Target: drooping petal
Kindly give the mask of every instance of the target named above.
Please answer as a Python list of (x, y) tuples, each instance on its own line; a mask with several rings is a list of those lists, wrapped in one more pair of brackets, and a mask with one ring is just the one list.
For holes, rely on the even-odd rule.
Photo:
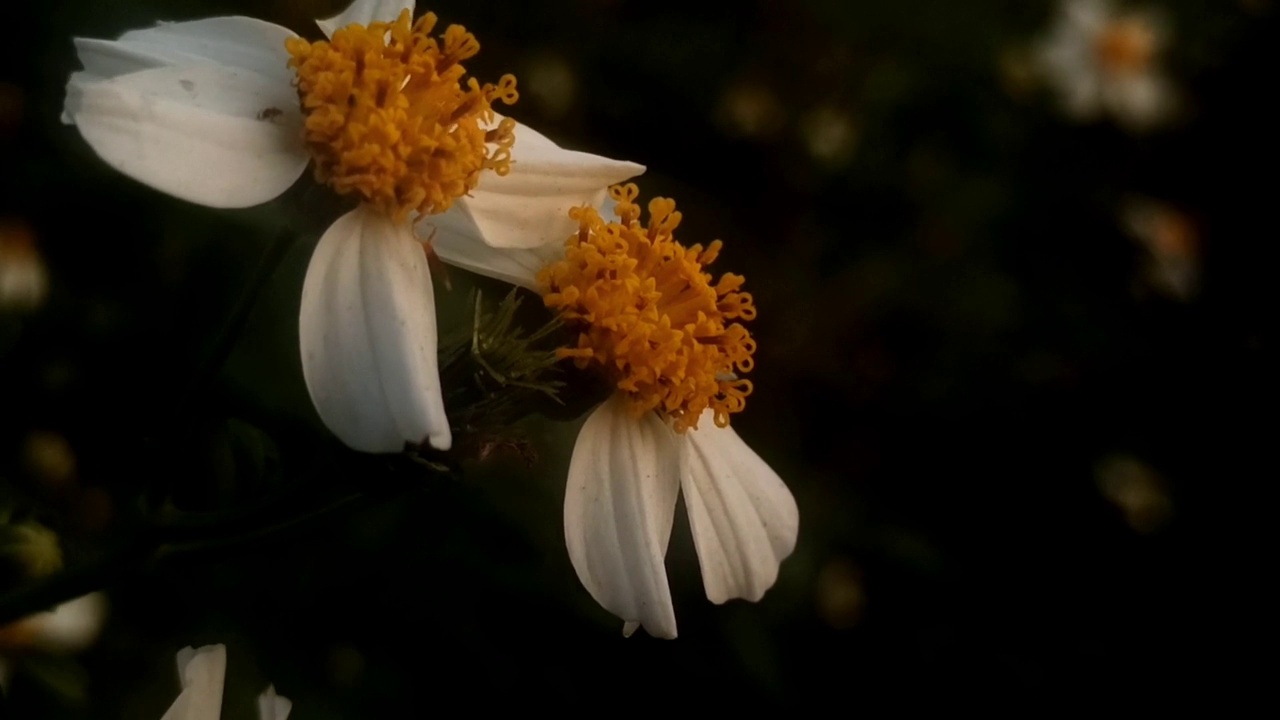
[(291, 701), (286, 697), (277, 695), (273, 684), (269, 686), (258, 698), (258, 708), (259, 720), (287, 720), (292, 707)]
[(425, 217), (416, 224), (421, 237), (430, 237), (435, 253), (445, 262), (475, 273), (532, 289), (537, 290), (536, 276), (541, 268), (563, 255), (563, 245), (552, 243), (528, 249), (510, 248), (495, 248), (481, 241), (479, 232), (470, 216), (457, 205), (442, 214)]
[(249, 70), (201, 65), (158, 67), (101, 80), (88, 73), (73, 73), (67, 88), (66, 115), (97, 154), (117, 170), (156, 189), (189, 201), (218, 208), (245, 207), (268, 201), (287, 189), (305, 169), (309, 157), (301, 139), (302, 118), (294, 91), (286, 84)]
[(316, 20), (317, 24), (327, 37), (331, 38), (334, 32), (351, 24), (368, 25), (373, 22), (387, 22), (395, 20), (404, 8), (413, 13), (415, 6), (415, 0), (355, 0), (345, 11), (329, 18)]
[(604, 608), (623, 619), (632, 630), (636, 622), (654, 637), (675, 638), (676, 624), (664, 563), (679, 487), (679, 460), (672, 433), (652, 412), (634, 419), (621, 396), (615, 396), (593, 411), (581, 429), (571, 457), (565, 501), (565, 536), (570, 558), (583, 585)]
[(775, 583), (780, 564), (794, 550), (799, 524), (798, 510), (792, 495), (778, 475), (729, 428), (716, 428), (708, 414), (696, 430), (689, 430), (684, 437), (686, 448), (682, 485), (707, 596), (712, 602), (721, 603), (736, 597), (756, 601)]
[(220, 720), (226, 661), (225, 645), (217, 644), (194, 649), (188, 646), (177, 653), (177, 663), (182, 689), (178, 697), (160, 720)]
[(524, 125), (517, 125), (510, 172), (505, 178), (486, 172), (470, 196), (462, 198), (457, 203), (471, 219), (478, 239), (494, 247), (526, 249), (551, 244), (561, 245), (576, 229), (578, 225), (568, 217), (568, 211), (575, 206), (587, 205), (598, 207), (606, 196), (608, 187), (644, 172), (644, 166), (561, 148), (544, 136)]
[(417, 444), (426, 439), (436, 449), (447, 450), (452, 442), (438, 374), (436, 317), (432, 282), (424, 251), (407, 224), (397, 225), (383, 214), (363, 206), (342, 216), (327, 230), (314, 251), (303, 286), (299, 329), (304, 377), (314, 405), (326, 426), (350, 448), (367, 452), (393, 452), (402, 450), (406, 442)]
[(178, 22), (164, 22), (153, 27), (128, 31), (115, 41), (95, 40), (80, 38), (75, 40), (79, 57), (87, 72), (104, 77), (112, 77), (120, 72), (104, 73), (109, 67), (101, 67), (96, 59), (85, 55), (120, 53), (145, 56), (164, 65), (189, 66), (207, 64), (230, 68), (248, 70), (278, 81), (286, 87), (291, 84), (295, 73), (288, 67), (289, 56), (285, 47), (286, 40), (297, 36), (291, 30), (262, 20), (240, 16), (229, 16)]

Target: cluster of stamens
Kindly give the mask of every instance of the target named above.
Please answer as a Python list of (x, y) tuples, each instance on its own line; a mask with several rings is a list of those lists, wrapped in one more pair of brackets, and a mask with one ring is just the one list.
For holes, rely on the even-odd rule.
[(1114, 20), (1101, 30), (1095, 42), (1095, 51), (1101, 67), (1111, 74), (1120, 76), (1137, 74), (1145, 71), (1151, 66), (1157, 51), (1157, 39), (1155, 31), (1150, 22), (1140, 16), (1128, 16)]
[(480, 47), (474, 36), (459, 25), (450, 25), (439, 39), (430, 35), (437, 23), (436, 15), (428, 12), (415, 23), (407, 9), (394, 22), (351, 25), (335, 32), (329, 41), (310, 42), (297, 38), (286, 41), (305, 119), (305, 141), (314, 159), (316, 178), (343, 194), (354, 193), (402, 223), (410, 213), (440, 213), (475, 187), (484, 169), (506, 176), (510, 168), (515, 121), (506, 118), (495, 125), (491, 102), (514, 103), (518, 97), (514, 75), (504, 75), (496, 86), (468, 78), (461, 62), (476, 55)]
[(610, 188), (619, 221), (605, 221), (593, 207), (574, 208), (570, 216), (579, 222), (579, 232), (566, 241), (564, 258), (544, 268), (539, 277), (545, 303), (579, 331), (577, 346), (559, 350), (561, 358), (573, 358), (578, 368), (599, 367), (626, 395), (636, 416), (655, 409), (667, 417), (677, 432), (695, 429), (704, 410), (712, 409), (716, 426), (727, 427), (730, 414), (742, 411), (753, 384), (737, 375), (752, 370), (756, 343), (738, 320), (754, 320), (756, 313), (751, 294), (740, 292), (744, 277), (726, 273), (717, 282), (703, 269), (717, 258), (722, 241), (685, 248), (672, 235), (682, 219), (671, 199), (655, 198), (649, 204), (649, 225), (641, 224), (636, 184)]

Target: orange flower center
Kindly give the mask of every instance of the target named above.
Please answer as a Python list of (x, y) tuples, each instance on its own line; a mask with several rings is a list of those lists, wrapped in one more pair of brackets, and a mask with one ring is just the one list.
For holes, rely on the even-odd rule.
[(545, 303), (579, 331), (577, 347), (560, 349), (560, 357), (574, 359), (578, 368), (598, 367), (627, 395), (637, 416), (654, 409), (667, 416), (678, 433), (695, 428), (704, 410), (712, 408), (716, 426), (727, 427), (731, 413), (742, 411), (753, 384), (737, 375), (752, 370), (756, 343), (738, 320), (753, 320), (757, 314), (750, 294), (738, 291), (745, 278), (728, 273), (716, 281), (703, 269), (717, 258), (722, 242), (684, 247), (672, 235), (682, 219), (671, 199), (655, 198), (649, 204), (649, 225), (641, 224), (637, 185), (611, 187), (619, 222), (605, 222), (593, 208), (574, 208), (570, 216), (579, 222), (579, 232), (566, 241), (564, 258), (544, 268), (538, 277)]
[(1155, 56), (1157, 43), (1154, 31), (1150, 24), (1139, 18), (1129, 17), (1113, 21), (1100, 33), (1096, 41), (1095, 50), (1101, 66), (1110, 73), (1118, 75), (1128, 75), (1140, 73), (1149, 68)]
[(329, 41), (310, 42), (296, 37), (285, 42), (297, 75), (297, 86), (305, 119), (305, 141), (315, 161), (316, 178), (344, 194), (354, 193), (402, 223), (410, 213), (440, 213), (475, 187), (482, 170), (491, 169), (500, 176), (509, 173), (514, 121), (506, 118), (495, 126), (491, 102), (514, 103), (518, 97), (514, 75), (504, 75), (496, 86), (468, 78), (461, 62), (477, 54), (479, 42), (460, 25), (450, 25), (439, 39), (429, 36), (438, 19), (429, 12), (414, 24), (406, 8), (394, 22), (351, 25), (335, 32)]

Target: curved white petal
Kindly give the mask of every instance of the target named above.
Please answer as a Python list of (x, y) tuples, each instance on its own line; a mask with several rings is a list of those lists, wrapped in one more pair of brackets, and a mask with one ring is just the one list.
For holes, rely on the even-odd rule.
[(350, 448), (367, 452), (394, 452), (402, 450), (406, 442), (417, 444), (427, 439), (434, 448), (445, 450), (451, 446), (451, 435), (443, 404), (437, 361), (437, 330), (432, 282), (424, 251), (408, 224), (395, 225), (386, 215), (363, 206), (339, 218), (323, 235), (310, 261), (303, 287), (299, 331), (304, 377), (314, 405), (326, 426)]
[(415, 6), (415, 0), (355, 0), (346, 10), (330, 18), (316, 20), (317, 24), (327, 37), (331, 38), (334, 32), (351, 24), (368, 25), (373, 22), (387, 22), (395, 20), (404, 8), (413, 13)]
[(436, 254), (445, 262), (478, 274), (537, 290), (536, 275), (543, 267), (563, 255), (563, 244), (548, 244), (528, 249), (508, 249), (491, 247), (480, 240), (479, 232), (470, 216), (456, 205), (444, 214), (423, 217), (417, 224), (418, 234), (424, 238), (430, 238)]
[(287, 698), (276, 694), (274, 686), (270, 685), (258, 698), (258, 712), (259, 720), (287, 720), (292, 707), (292, 702)]
[(35, 643), (44, 649), (61, 652), (77, 652), (86, 648), (98, 637), (106, 618), (108, 608), (106, 596), (99, 592), (93, 592), (58, 605), (51, 612), (37, 616), (40, 620)]
[(682, 485), (707, 596), (712, 602), (721, 603), (734, 598), (758, 601), (776, 579), (780, 563), (794, 550), (799, 524), (798, 510), (792, 495), (778, 475), (744, 443), (732, 429), (715, 427), (708, 414), (697, 429), (685, 434), (686, 450)]
[(182, 689), (178, 697), (160, 720), (220, 720), (226, 661), (225, 645), (217, 644), (194, 649), (188, 646), (177, 653), (177, 663)]
[(638, 418), (631, 417), (623, 397), (616, 395), (592, 412), (579, 433), (571, 458), (565, 501), (565, 536), (570, 558), (583, 585), (604, 608), (623, 619), (632, 630), (637, 622), (655, 637), (675, 638), (676, 624), (664, 564), (679, 488), (679, 457), (671, 432), (652, 412)]
[(456, 203), (471, 218), (479, 240), (498, 248), (531, 248), (549, 244), (560, 245), (577, 229), (577, 224), (567, 216), (572, 207), (584, 205), (598, 207), (606, 196), (608, 187), (644, 172), (644, 166), (561, 148), (544, 136), (524, 125), (518, 125), (515, 130), (516, 139), (512, 149), (512, 162), (509, 174), (503, 178), (487, 171), (469, 197), (462, 198)]
[(270, 200), (288, 188), (304, 170), (310, 158), (301, 140), (302, 118), (294, 91), (286, 84), (248, 70), (204, 65), (159, 67), (100, 80), (88, 73), (74, 73), (68, 83), (66, 113), (85, 139), (103, 160), (123, 173), (158, 190), (192, 202), (219, 208), (251, 206)]
[[(205, 63), (231, 68), (249, 70), (289, 86), (293, 81), (295, 73), (288, 65), (290, 57), (285, 47), (286, 40), (297, 36), (291, 30), (262, 20), (240, 16), (231, 16), (159, 24), (154, 27), (127, 31), (115, 42), (119, 45), (163, 59), (170, 65), (192, 65)], [(94, 70), (81, 56), (87, 70)]]

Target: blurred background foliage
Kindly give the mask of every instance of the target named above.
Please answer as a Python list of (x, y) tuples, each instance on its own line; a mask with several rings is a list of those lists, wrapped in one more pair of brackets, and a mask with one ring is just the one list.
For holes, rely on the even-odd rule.
[[(1269, 0), (1172, 0), (1160, 4), (1173, 35), (1162, 62), (1180, 92), (1181, 113), (1164, 127), (1136, 136), (1105, 120), (1075, 124), (1027, 69), (1029, 50), (1051, 23), (1057, 6), (1036, 0), (767, 1), (447, 0), (420, 6), (475, 32), (484, 50), (468, 67), (484, 79), (515, 71), (523, 97), (511, 114), (567, 146), (647, 164), (641, 193), (677, 198), (685, 243), (726, 240), (718, 270), (743, 273), (759, 307), (756, 391), (734, 427), (788, 482), (802, 511), (799, 545), (762, 603), (709, 604), (680, 511), (668, 561), (681, 637), (673, 642), (631, 637), (579, 586), (562, 544), (563, 473), (578, 424), (534, 417), (512, 428), (490, 456), (444, 475), (403, 459), (357, 456), (330, 438), (310, 407), (297, 358), (297, 300), (310, 248), (346, 202), (305, 181), (268, 206), (219, 212), (164, 197), (111, 171), (59, 117), (75, 36), (109, 37), (159, 21), (245, 13), (318, 36), (311, 18), (332, 14), (345, 0), (135, 0), (83, 4), (66, 0), (16, 5), (0, 65), (0, 215), (10, 247), (35, 248), (48, 276), (39, 307), (0, 312), (0, 500), (7, 520), (53, 530), (68, 569), (110, 561), (154, 518), (247, 511), (246, 528), (278, 523), (366, 486), (368, 494), (318, 519), (240, 544), (184, 547), (170, 562), (119, 565), (106, 579), (112, 611), (97, 644), (72, 659), (15, 650), (5, 713), (12, 717), (159, 718), (178, 691), (172, 654), (184, 645), (229, 644), (225, 718), (251, 717), (252, 697), (272, 681), (303, 720), (500, 709), (823, 709), (853, 713), (880, 708), (1091, 702), (1121, 696), (1146, 704), (1209, 696), (1220, 681), (1246, 686), (1255, 675), (1228, 642), (1256, 630), (1245, 618), (1244, 556), (1264, 541), (1256, 486), (1273, 465), (1259, 412), (1270, 393), (1274, 323), (1266, 306), (1277, 149), (1274, 86), (1277, 10)], [(1135, 199), (1175, 208), (1189, 238), (1180, 257), (1196, 278), (1193, 292), (1172, 292), (1152, 273), (1160, 254), (1132, 237), (1123, 216)], [(450, 268), (451, 291), (437, 285), (444, 333), (468, 333), (473, 287), (497, 299), (505, 289)], [(5, 531), (5, 588), (53, 566), (18, 558)], [(229, 344), (219, 334), (248, 286), (262, 290)]]

